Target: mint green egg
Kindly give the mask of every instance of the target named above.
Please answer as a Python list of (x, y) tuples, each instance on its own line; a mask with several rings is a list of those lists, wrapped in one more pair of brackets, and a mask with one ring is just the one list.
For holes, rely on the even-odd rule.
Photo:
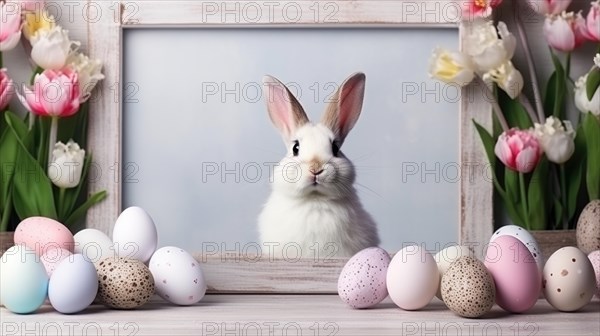
[(0, 284), (1, 302), (10, 312), (21, 314), (27, 314), (36, 311), (45, 301), (47, 294), (49, 280), (45, 269), (35, 251), (27, 248), (23, 245), (18, 245), (12, 247), (5, 252), (0, 260)]

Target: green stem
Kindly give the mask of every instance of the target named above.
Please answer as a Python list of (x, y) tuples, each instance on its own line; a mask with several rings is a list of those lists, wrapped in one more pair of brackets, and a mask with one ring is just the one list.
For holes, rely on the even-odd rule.
[(566, 170), (564, 164), (559, 164), (560, 178), (560, 187), (561, 191), (560, 191), (563, 207), (563, 229), (568, 231), (569, 225), (569, 217), (568, 219), (569, 213), (567, 192), (566, 181)]
[(567, 78), (570, 78), (571, 64), (571, 57), (572, 53), (570, 52), (568, 52), (566, 56), (565, 73)]
[(502, 112), (502, 110), (497, 100), (495, 95), (485, 82), (480, 76), (475, 76), (475, 80), (481, 85), (483, 90), (486, 91), (485, 95), (488, 99), (492, 107), (501, 126), (503, 131), (508, 131), (509, 127), (508, 123)]
[(11, 214), (12, 206), (12, 189), (9, 189), (7, 200), (2, 216), (0, 223), (0, 232), (4, 232), (7, 231), (8, 227), (8, 222)]
[(48, 163), (52, 162), (52, 153), (57, 140), (58, 119), (58, 117), (52, 117), (51, 121), (51, 125), (50, 129), (48, 147)]
[(530, 230), (529, 219), (526, 194), (525, 181), (525, 177), (524, 173), (519, 172), (519, 177), (520, 189), (522, 206), (524, 225), (525, 225), (525, 229)]
[(66, 215), (67, 215), (64, 210), (64, 204), (66, 188), (59, 188), (59, 195), (57, 208), (59, 212), (58, 215), (60, 220), (62, 221), (66, 220)]

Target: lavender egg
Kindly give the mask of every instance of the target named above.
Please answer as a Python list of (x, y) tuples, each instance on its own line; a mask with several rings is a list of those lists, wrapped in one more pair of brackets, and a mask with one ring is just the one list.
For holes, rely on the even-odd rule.
[(387, 270), (391, 259), (388, 253), (384, 250), (378, 247), (371, 247), (363, 250), (354, 255), (346, 264), (341, 271), (338, 281), (338, 293), (341, 299), (351, 307), (356, 309), (367, 308), (374, 306), (384, 300), (388, 295), (386, 283)]

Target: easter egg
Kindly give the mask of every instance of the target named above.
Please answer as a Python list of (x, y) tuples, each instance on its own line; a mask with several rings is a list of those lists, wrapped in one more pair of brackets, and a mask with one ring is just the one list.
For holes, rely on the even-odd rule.
[[(462, 245), (454, 245), (445, 248), (437, 253), (434, 257), (434, 259), (436, 262), (440, 276), (440, 283), (442, 277), (453, 262), (464, 256), (469, 256), (474, 257), (474, 251), (470, 248), (466, 246)], [(441, 293), (441, 286), (439, 286), (436, 296), (441, 300), (443, 300)]]
[(599, 299), (600, 297), (600, 250), (596, 251), (594, 251), (589, 254), (588, 257), (593, 267), (595, 273), (597, 290), (596, 295)]
[(495, 231), (490, 240), (490, 243), (493, 243), (498, 237), (505, 236), (510, 236), (518, 240), (525, 245), (533, 257), (537, 265), (539, 273), (541, 278), (543, 270), (544, 262), (542, 253), (537, 242), (531, 233), (525, 229), (519, 226), (515, 225), (507, 225), (502, 227)]
[(526, 311), (535, 305), (539, 296), (541, 289), (541, 277), (538, 271), (537, 263), (525, 245), (519, 240), (510, 235), (497, 237), (487, 248), (485, 259), (485, 265), (488, 269), (494, 280), (496, 291), (496, 303), (502, 308), (510, 312), (519, 313)]
[(338, 294), (342, 300), (352, 308), (369, 308), (383, 301), (388, 295), (386, 280), (387, 272), (390, 261), (390, 256), (386, 251), (378, 247), (371, 247), (360, 251), (350, 258), (343, 268), (338, 279)]
[(422, 246), (412, 245), (404, 248), (397, 253), (392, 259), (389, 265), (386, 281), (388, 292), (393, 302), (399, 307), (405, 310), (417, 310), (422, 308), (428, 304), (435, 295), (437, 291), (439, 283), (439, 272), (435, 261), (429, 252), (427, 252)]
[(596, 250), (600, 250), (600, 200), (591, 200), (582, 211), (579, 217), (576, 228), (576, 238), (578, 247), (586, 254)]
[(441, 290), (443, 301), (452, 311), (460, 316), (472, 318), (483, 316), (490, 311), (495, 301), (495, 286), (493, 278), (482, 262), (470, 256), (465, 256), (460, 258), (451, 264), (442, 277), (441, 286)]
[(55, 248), (63, 248), (73, 253), (74, 241), (73, 236), (67, 227), (55, 220), (43, 217), (29, 217), (20, 222), (15, 230), (14, 237), (15, 245), (23, 244), (36, 252), (38, 256), (42, 256), (47, 250)]
[(113, 232), (113, 241), (116, 252), (119, 257), (139, 260), (145, 263), (149, 260), (155, 251), (157, 246), (157, 230), (151, 217), (146, 211), (139, 207), (129, 207), (122, 212), (116, 221)]
[(156, 292), (161, 298), (172, 303), (180, 305), (190, 305), (198, 302), (204, 297), (207, 287), (202, 270), (198, 262), (187, 252), (182, 249), (176, 247), (168, 246), (157, 250), (153, 255), (149, 263), (149, 268), (153, 276)]
[(78, 232), (74, 235), (74, 243), (75, 241), (74, 253), (81, 254), (93, 263), (98, 262), (106, 258), (115, 256), (115, 252), (113, 249), (113, 241), (105, 234), (103, 232), (96, 229), (85, 229)]
[(34, 250), (29, 248), (24, 245), (15, 245), (7, 250), (2, 256), (0, 260), (1, 265), (0, 280), (1, 303), (10, 311), (15, 313), (24, 314), (30, 313), (36, 311), (44, 302), (46, 298), (48, 287), (48, 277), (45, 269)]
[(555, 308), (561, 311), (575, 311), (585, 306), (590, 301), (597, 290), (596, 285), (596, 281), (594, 269), (588, 257), (579, 249), (575, 247), (563, 247), (552, 254), (545, 264), (543, 276), (543, 290), (546, 300)]
[(51, 305), (58, 311), (65, 314), (77, 313), (85, 309), (93, 302), (98, 290), (98, 282), (96, 270), (92, 262), (88, 261), (82, 254), (76, 254), (60, 262), (50, 279), (48, 290), (48, 295)]
[(152, 274), (148, 268), (144, 263), (137, 259), (115, 258), (107, 258), (95, 264), (97, 273), (98, 283), (98, 291), (99, 297), (102, 303), (111, 308), (124, 309), (131, 309), (136, 308), (146, 303), (154, 293), (154, 280)]

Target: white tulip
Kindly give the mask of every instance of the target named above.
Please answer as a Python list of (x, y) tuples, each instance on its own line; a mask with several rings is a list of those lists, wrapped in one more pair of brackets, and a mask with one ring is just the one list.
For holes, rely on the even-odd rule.
[(468, 56), (465, 55), (459, 52), (453, 52), (440, 48), (436, 48), (434, 51), (430, 60), (429, 71), (430, 76), (446, 83), (453, 84), (457, 84), (461, 86), (467, 85), (473, 80), (475, 75), (473, 70), (473, 66)]
[(564, 163), (570, 159), (575, 150), (575, 146), (574, 141), (575, 133), (571, 124), (569, 121), (563, 121), (564, 127), (560, 120), (552, 116), (547, 118), (545, 124), (535, 123), (534, 132), (544, 151), (549, 161), (559, 164)]
[(81, 149), (78, 144), (71, 140), (70, 139), (66, 145), (59, 141), (56, 143), (52, 152), (52, 157), (48, 167), (48, 176), (53, 183), (58, 187), (64, 189), (76, 187), (80, 182), (83, 169), (85, 154), (85, 150)]
[(99, 81), (106, 77), (101, 73), (102, 67), (102, 62), (97, 59), (91, 59), (82, 53), (75, 52), (70, 55), (67, 62), (78, 74), (78, 78), (80, 91), (80, 101), (83, 102), (88, 100), (91, 95), (91, 92)]
[(507, 62), (499, 66), (499, 67), (488, 72), (483, 75), (483, 80), (492, 80), (513, 99), (519, 96), (522, 90), (524, 85), (524, 81), (522, 76), (520, 72), (515, 68), (511, 61), (507, 61)]
[(600, 53), (596, 54), (593, 60), (596, 67), (600, 68)]
[(598, 117), (600, 117), (600, 87), (596, 89), (596, 91), (593, 96), (591, 100), (588, 99), (586, 85), (588, 74), (586, 74), (578, 79), (575, 84), (574, 95), (574, 99), (576, 107), (583, 113), (587, 113), (589, 112)]
[(478, 71), (484, 73), (497, 68), (513, 58), (516, 47), (516, 39), (513, 34), (509, 32), (505, 22), (499, 22), (497, 30), (492, 21), (482, 20), (476, 20), (468, 27), (464, 44), (465, 52), (470, 55)]
[(71, 41), (68, 35), (68, 31), (59, 26), (56, 26), (49, 30), (39, 30), (36, 34), (31, 37), (31, 41), (32, 47), (31, 56), (34, 62), (42, 68), (47, 69), (58, 70), (62, 69), (65, 65), (69, 56), (73, 51), (73, 46), (78, 46), (80, 42)]

